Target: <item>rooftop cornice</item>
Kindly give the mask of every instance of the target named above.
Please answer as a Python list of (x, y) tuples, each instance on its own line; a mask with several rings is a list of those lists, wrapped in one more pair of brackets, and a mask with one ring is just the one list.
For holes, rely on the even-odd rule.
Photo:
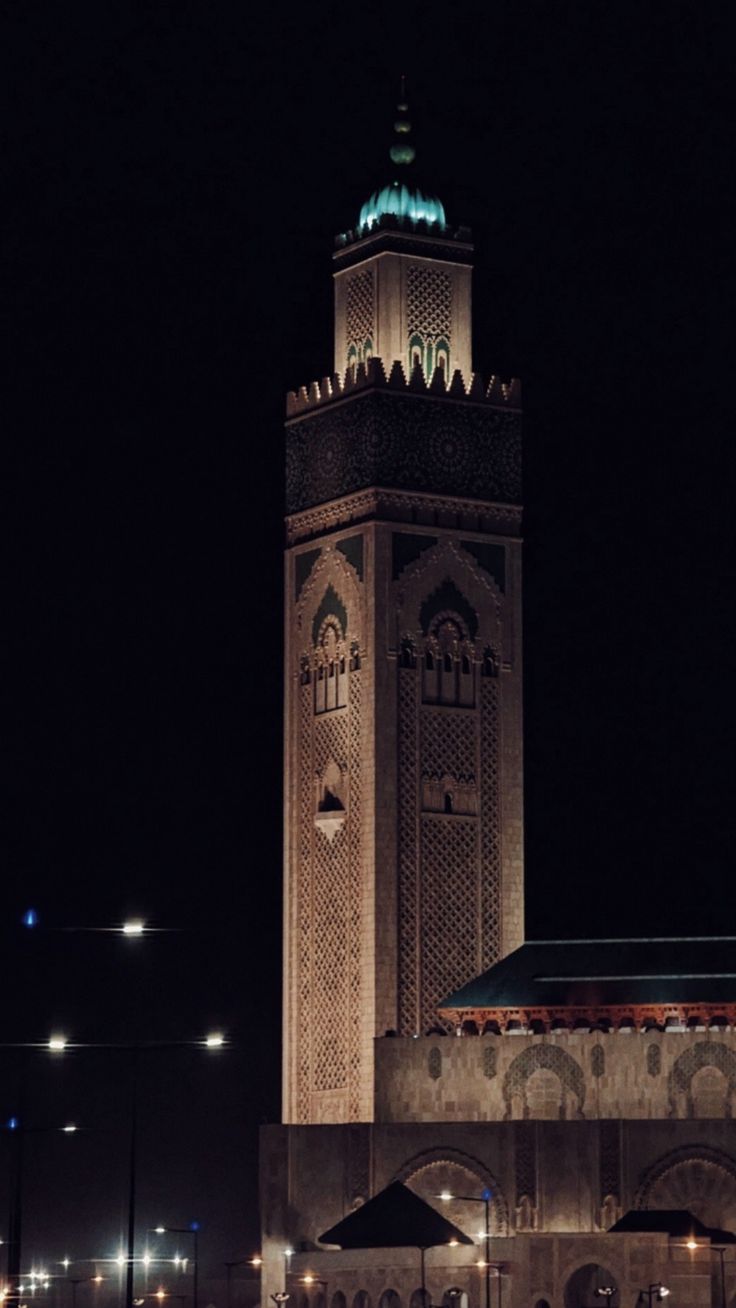
[(423, 220), (415, 221), (407, 217), (385, 214), (366, 231), (352, 229), (335, 236), (335, 257), (337, 258), (349, 248), (364, 246), (380, 241), (387, 236), (405, 237), (413, 244), (446, 245), (473, 252), (472, 231), (466, 226), (453, 227)]
[(468, 387), (459, 369), (455, 371), (448, 387), (443, 370), (437, 368), (428, 384), (420, 365), (415, 366), (408, 381), (401, 362), (396, 359), (387, 377), (382, 359), (375, 357), (364, 363), (360, 363), (355, 370), (349, 368), (343, 377), (333, 374), (296, 391), (287, 393), (286, 402), (287, 423), (307, 413), (372, 390), (383, 390), (417, 396), (431, 397), (487, 406), (508, 411), (521, 411), (521, 383), (516, 378), (505, 381), (494, 375), (486, 386), (478, 373), (473, 373)]

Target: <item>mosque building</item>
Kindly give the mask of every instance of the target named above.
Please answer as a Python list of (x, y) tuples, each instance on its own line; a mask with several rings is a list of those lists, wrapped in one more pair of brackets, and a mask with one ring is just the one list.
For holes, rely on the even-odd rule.
[[(448, 220), (442, 202), (418, 182), (407, 107), (401, 97), (388, 181), (364, 203), (354, 229), (338, 237), (334, 256), (335, 348), (333, 373), (288, 397), (286, 432), (284, 1028), (283, 1124), (263, 1128), (261, 1146), (263, 1296), (288, 1293), (291, 1308), (596, 1308), (603, 1298), (614, 1308), (671, 1296), (674, 1307), (736, 1303), (736, 939), (524, 941), (522, 717), (521, 408), (520, 383), (474, 373), (471, 322), (472, 234)], [(398, 1180), (474, 1239), (427, 1248), (424, 1295), (416, 1248), (328, 1248), (319, 1236)]]

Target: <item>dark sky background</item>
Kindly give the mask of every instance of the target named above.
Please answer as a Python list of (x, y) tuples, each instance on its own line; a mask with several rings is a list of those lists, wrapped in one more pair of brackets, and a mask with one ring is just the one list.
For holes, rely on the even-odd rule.
[[(3, 956), (5, 1041), (42, 1041), (56, 1025), (78, 1041), (191, 1040), (218, 1023), (234, 1044), (213, 1060), (197, 1049), (150, 1052), (142, 1065), (140, 1226), (202, 1220), (202, 1262), (210, 1274), (255, 1248), (256, 1123), (279, 1118), (280, 995), (282, 422), (284, 392), (332, 369), (331, 238), (353, 224), (365, 196), (392, 173), (386, 157), (399, 73), (406, 72), (421, 173), (443, 198), (450, 220), (470, 224), (476, 237), (475, 364), (480, 372), (522, 376), (525, 405), (527, 935), (736, 934), (733, 846), (733, 416), (722, 344), (732, 330), (733, 163), (730, 34), (720, 5), (440, 4), (269, 6), (177, 3), (22, 5), (6, 16), (5, 379), (6, 674)], [(26, 1122), (36, 1127), (73, 1117), (90, 1127), (84, 1137), (28, 1137), (26, 1248), (45, 1259), (115, 1252), (125, 1205), (127, 1062), (120, 1054), (82, 1050), (51, 1066), (43, 1053), (28, 1055)], [(133, 911), (169, 931), (138, 942), (63, 928), (111, 925)], [(0, 1113), (15, 1111), (22, 1056), (10, 1048), (0, 1054)], [(17, 924), (30, 903), (43, 923), (33, 937)]]

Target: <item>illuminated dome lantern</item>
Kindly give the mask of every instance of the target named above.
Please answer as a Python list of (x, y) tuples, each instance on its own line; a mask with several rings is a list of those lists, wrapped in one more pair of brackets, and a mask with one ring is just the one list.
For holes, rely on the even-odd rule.
[[(369, 231), (386, 215), (408, 220), (413, 223), (422, 222), (444, 228), (446, 221), (444, 206), (437, 196), (423, 193), (409, 175), (406, 180), (395, 179), (372, 194), (362, 206), (358, 221), (358, 228), (361, 233)], [(404, 101), (402, 84), (402, 100), (397, 106), (400, 116), (394, 123), (395, 140), (389, 152), (392, 162), (403, 169), (412, 164), (416, 156), (415, 148), (407, 138), (411, 132), (411, 124), (407, 117), (408, 106)]]

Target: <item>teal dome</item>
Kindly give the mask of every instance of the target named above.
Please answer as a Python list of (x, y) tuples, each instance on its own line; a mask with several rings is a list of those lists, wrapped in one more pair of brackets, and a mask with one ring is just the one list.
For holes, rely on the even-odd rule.
[(358, 227), (360, 231), (368, 230), (380, 221), (382, 216), (389, 215), (409, 219), (413, 222), (423, 221), (429, 224), (437, 224), (444, 227), (446, 223), (445, 211), (441, 201), (435, 196), (427, 196), (417, 188), (395, 181), (373, 193), (362, 206), (358, 221)]

